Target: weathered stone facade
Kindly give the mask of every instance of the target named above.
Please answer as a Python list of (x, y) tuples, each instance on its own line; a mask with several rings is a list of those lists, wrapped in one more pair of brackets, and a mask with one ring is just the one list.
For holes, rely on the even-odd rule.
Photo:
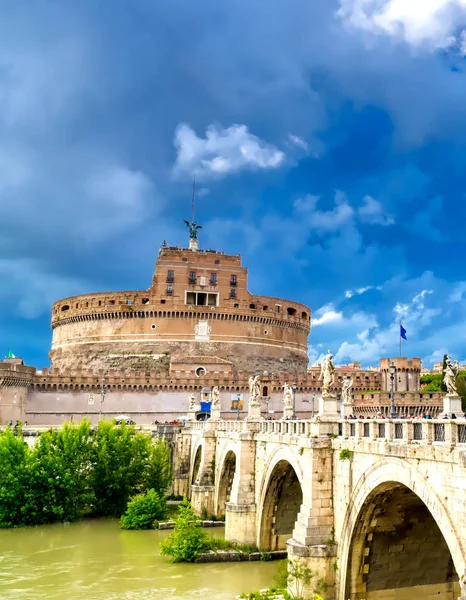
[(180, 436), (183, 440), (180, 454), (175, 457), (175, 472), (180, 490), (191, 495), (195, 508), (219, 514), (226, 513), (226, 538), (242, 543), (255, 543), (264, 550), (288, 548), (288, 558), (306, 563), (316, 575), (304, 596), (311, 599), (312, 588), (319, 580), (326, 583), (326, 600), (418, 599), (435, 597), (447, 600), (466, 599), (465, 575), (466, 561), (466, 481), (464, 474), (466, 463), (466, 421), (384, 420), (327, 422), (323, 413), (316, 419), (309, 421), (192, 423)]
[(50, 357), (53, 368), (63, 371), (68, 368), (77, 369), (99, 370), (136, 368), (168, 374), (170, 361), (189, 356), (208, 355), (228, 360), (236, 370), (268, 370), (276, 372), (305, 371), (308, 363), (307, 338), (310, 330), (311, 312), (305, 305), (281, 299), (252, 295), (247, 288), (247, 269), (241, 265), (241, 256), (229, 256), (221, 252), (162, 247), (156, 265), (151, 287), (147, 290), (74, 296), (57, 302), (52, 307), (52, 322), (53, 336)]

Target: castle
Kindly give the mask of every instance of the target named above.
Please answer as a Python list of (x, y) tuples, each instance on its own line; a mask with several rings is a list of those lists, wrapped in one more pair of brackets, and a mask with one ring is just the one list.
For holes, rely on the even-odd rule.
[[(288, 300), (251, 294), (248, 290), (248, 269), (243, 266), (239, 255), (228, 255), (215, 250), (199, 250), (196, 235), (191, 234), (189, 248), (169, 247), (165, 242), (160, 249), (151, 284), (147, 290), (88, 294), (66, 298), (53, 303), (51, 325), (53, 333), (50, 355), (51, 368), (37, 371), (13, 357), (0, 362), (0, 424), (17, 419), (33, 424), (60, 424), (68, 420), (88, 417), (95, 423), (102, 415), (110, 418), (124, 413), (138, 423), (174, 421), (187, 413), (189, 396), (195, 393), (200, 401), (208, 401), (212, 386), (219, 386), (223, 418), (237, 418), (239, 409), (247, 411), (248, 378), (252, 374), (260, 374), (264, 413), (280, 418), (282, 410), (282, 389), (285, 382), (295, 382), (296, 410), (301, 418), (310, 417), (317, 411), (321, 388), (318, 368), (308, 369), (308, 337), (311, 327), (311, 310), (303, 304)], [(380, 371), (363, 371), (358, 363), (337, 369), (335, 391), (339, 391), (344, 377), (350, 373), (353, 378), (353, 397), (357, 413), (388, 412), (389, 359), (382, 359)], [(408, 414), (415, 410), (439, 410), (442, 403), (440, 394), (419, 393), (420, 359), (397, 358), (396, 400), (403, 403)]]

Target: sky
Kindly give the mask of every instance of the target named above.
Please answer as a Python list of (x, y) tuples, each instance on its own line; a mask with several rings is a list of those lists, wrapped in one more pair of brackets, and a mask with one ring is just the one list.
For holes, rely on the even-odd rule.
[(197, 181), (197, 221), (202, 224), (200, 246), (242, 255), (252, 293), (287, 298), (308, 304), (314, 314), (308, 349), (311, 365), (330, 349), (339, 365), (356, 360), (367, 366), (399, 353), (399, 321), (408, 330), (403, 355), (421, 357), (427, 367), (447, 353), (466, 362), (466, 201), (466, 0), (258, 0), (154, 2), (150, 0), (0, 0), (0, 354), (11, 350), (33, 366), (48, 367), (51, 302), (78, 293), (148, 288), (160, 244), (186, 245), (193, 174)]

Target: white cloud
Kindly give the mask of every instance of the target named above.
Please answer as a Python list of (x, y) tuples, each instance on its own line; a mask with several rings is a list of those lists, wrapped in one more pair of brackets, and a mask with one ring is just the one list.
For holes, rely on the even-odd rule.
[(384, 226), (394, 225), (395, 221), (393, 217), (385, 214), (383, 204), (366, 194), (363, 199), (363, 205), (358, 210), (358, 214), (361, 221), (370, 224), (376, 224)]
[(346, 23), (355, 28), (364, 30), (374, 34), (383, 34), (401, 39), (415, 47), (426, 45), (432, 48), (447, 48), (453, 45), (461, 45), (464, 36), (456, 37), (457, 33), (466, 23), (466, 0), (340, 0), (340, 7), (337, 14)]
[(349, 299), (355, 296), (356, 295), (361, 295), (367, 292), (368, 291), (375, 290), (380, 291), (382, 290), (382, 286), (367, 286), (352, 290), (347, 290), (345, 293), (345, 298)]
[(315, 312), (312, 321), (312, 326), (315, 327), (332, 323), (340, 322), (343, 318), (343, 314), (335, 310), (332, 304), (329, 304), (322, 307)]
[(329, 232), (337, 231), (346, 223), (352, 220), (353, 214), (353, 209), (349, 204), (346, 195), (341, 192), (337, 191), (335, 195), (335, 206), (332, 210), (326, 211), (317, 210), (317, 205), (320, 200), (318, 196), (308, 194), (304, 197), (299, 199), (294, 202), (294, 208), (297, 215), (306, 219), (308, 227), (321, 234)]
[(289, 139), (291, 143), (305, 151), (308, 151), (309, 147), (308, 143), (300, 137), (295, 135), (289, 134)]
[(285, 159), (285, 154), (274, 146), (265, 142), (248, 131), (247, 126), (235, 124), (224, 129), (211, 124), (207, 129), (205, 138), (198, 137), (195, 132), (189, 125), (182, 123), (176, 128), (174, 143), (177, 150), (177, 156), (173, 171), (175, 176), (196, 174), (208, 178), (220, 177), (243, 170), (272, 169), (280, 167)]
[(450, 301), (455, 302), (461, 302), (463, 299), (464, 295), (466, 292), (466, 281), (460, 281), (462, 282), (457, 282), (454, 286), (453, 290), (449, 298)]

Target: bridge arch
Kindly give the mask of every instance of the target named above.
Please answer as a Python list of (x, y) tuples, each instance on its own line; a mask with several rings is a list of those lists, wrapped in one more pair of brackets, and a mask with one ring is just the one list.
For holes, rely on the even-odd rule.
[(196, 481), (198, 477), (203, 457), (203, 453), (204, 451), (202, 442), (200, 442), (194, 446), (192, 455), (191, 462), (192, 467), (190, 475), (190, 486), (196, 485)]
[(293, 529), (303, 502), (303, 473), (299, 462), (292, 452), (288, 447), (281, 447), (272, 454), (259, 489), (259, 509), (257, 523), (257, 546), (264, 550), (277, 550), (286, 548), (286, 541), (292, 537)]
[(457, 575), (463, 575), (465, 568), (465, 556), (460, 537), (454, 527), (446, 508), (432, 487), (421, 474), (404, 461), (396, 458), (387, 458), (378, 461), (361, 476), (352, 493), (343, 524), (339, 553), (340, 573), (338, 600), (369, 600), (379, 598), (379, 594), (393, 590), (393, 598), (401, 600), (412, 597), (414, 587), (416, 599), (430, 598), (433, 593), (440, 600), (455, 600), (461, 592)]
[(237, 456), (235, 452), (232, 448), (228, 448), (224, 455), (218, 474), (215, 503), (216, 513), (218, 517), (225, 515), (226, 509), (226, 503), (230, 501), (231, 492), (234, 478), (237, 466)]

